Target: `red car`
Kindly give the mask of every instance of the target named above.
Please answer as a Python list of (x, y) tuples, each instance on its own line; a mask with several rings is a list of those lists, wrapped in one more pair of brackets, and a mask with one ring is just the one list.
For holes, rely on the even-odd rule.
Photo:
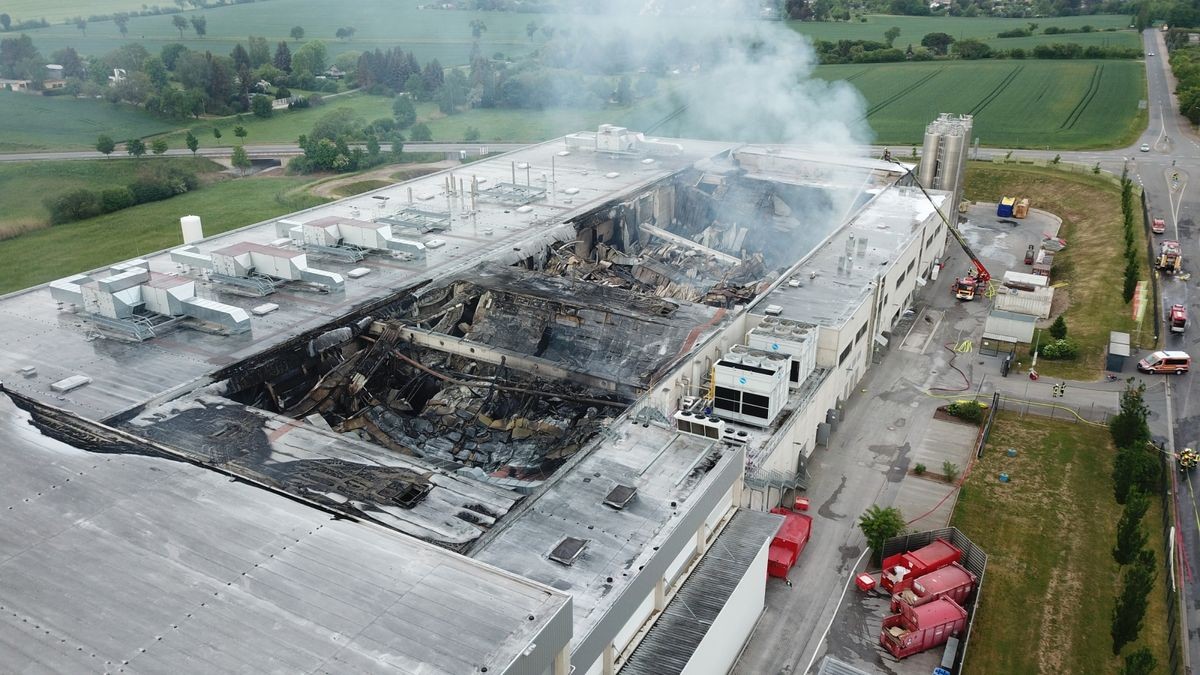
[(1165, 221), (1160, 218), (1153, 219), (1151, 229), (1154, 234), (1163, 234), (1165, 231)]

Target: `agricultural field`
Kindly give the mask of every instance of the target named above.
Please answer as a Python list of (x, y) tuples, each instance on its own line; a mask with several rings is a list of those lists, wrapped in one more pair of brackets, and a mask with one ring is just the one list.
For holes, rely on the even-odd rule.
[[(100, 1), (84, 0), (5, 0), (2, 10), (13, 17), (15, 23), (19, 20), (44, 19), (54, 22), (78, 16), (86, 17), (90, 15), (112, 13), (124, 11), (129, 12), (138, 11), (147, 8), (147, 4), (138, 0), (104, 0)], [(148, 6), (174, 7), (174, 3), (160, 2)]]
[(880, 144), (920, 144), (926, 124), (940, 112), (974, 114), (974, 134), (983, 145), (998, 147), (1078, 149), (1123, 146), (1133, 142), (1146, 124), (1146, 113), (1138, 109), (1146, 90), (1143, 64), (1129, 61), (1069, 61), (1001, 60), (991, 61), (826, 66), (818, 69), (818, 76), (828, 80), (848, 80), (867, 98), (866, 117)]
[[(484, 12), (420, 9), (423, 0), (361, 0), (339, 4), (333, 17), (327, 0), (261, 0), (257, 2), (185, 12), (181, 16), (205, 15), (208, 35), (200, 39), (190, 28), (181, 34), (173, 27), (171, 15), (132, 17), (128, 24), (128, 38), (122, 38), (116, 25), (109, 21), (90, 23), (85, 36), (74, 26), (60, 23), (27, 32), (44, 55), (70, 45), (82, 54), (101, 55), (127, 42), (137, 42), (156, 55), (164, 44), (181, 41), (193, 50), (229, 53), (236, 41), (244, 41), (248, 35), (265, 36), (272, 44), (284, 40), (297, 46), (288, 34), (294, 25), (305, 28), (305, 40), (320, 39), (326, 42), (331, 58), (342, 52), (401, 46), (412, 50), (421, 62), (437, 57), (445, 66), (467, 63), (474, 40), (469, 22), (482, 19), (487, 27), (479, 42), (484, 54), (518, 54), (527, 52), (534, 45), (524, 29), (530, 21), (545, 22), (548, 15), (507, 12)], [(356, 32), (351, 40), (336, 40), (335, 33), (338, 27), (354, 27)], [(16, 18), (22, 13), (9, 11)]]
[[(474, 41), (469, 22), (481, 19), (487, 27), (479, 42), (483, 54), (521, 55), (536, 47), (542, 36), (529, 37), (525, 27), (530, 23), (604, 34), (629, 28), (619, 18), (598, 16), (440, 10), (423, 0), (358, 0), (338, 5), (336, 23), (329, 20), (329, 4), (323, 0), (260, 0), (254, 3), (183, 12), (185, 18), (201, 13), (207, 20), (207, 35), (201, 39), (188, 29), (181, 35), (172, 26), (170, 15), (130, 18), (127, 38), (123, 38), (112, 21), (90, 23), (85, 36), (72, 24), (55, 23), (47, 28), (27, 31), (45, 55), (68, 45), (85, 54), (103, 54), (128, 41), (139, 42), (154, 54), (166, 43), (182, 41), (193, 49), (228, 53), (235, 42), (251, 34), (264, 36), (273, 42), (288, 41), (291, 27), (298, 25), (306, 29), (305, 39), (323, 39), (331, 54), (402, 45), (423, 61), (437, 57), (445, 66), (466, 63)], [(930, 32), (945, 32), (957, 38), (978, 38), (997, 48), (1028, 47), (1041, 43), (1062, 42), (1138, 47), (1138, 35), (1129, 29), (1129, 17), (1112, 15), (1036, 19), (1040, 29), (1052, 26), (1076, 28), (1087, 24), (1100, 31), (1111, 28), (1123, 31), (997, 39), (997, 32), (1027, 26), (1025, 19), (918, 17), (870, 15), (865, 22), (787, 22), (790, 28), (815, 39), (883, 39), (883, 32), (893, 25), (902, 30), (896, 45), (919, 44), (921, 37)], [(90, 4), (81, 0), (51, 0), (42, 11), (33, 0), (6, 3), (6, 11), (16, 18), (63, 17), (129, 9), (126, 0)], [(639, 28), (648, 37), (660, 32), (686, 33), (711, 19), (639, 17)], [(351, 40), (337, 40), (336, 28), (347, 26), (357, 29)]]
[(168, 163), (198, 174), (208, 174), (224, 170), (220, 165), (203, 158), (146, 158), (141, 160), (117, 159), (94, 161), (47, 161), (6, 163), (0, 164), (0, 203), (5, 207), (0, 213), (0, 239), (48, 226), (49, 214), (42, 201), (76, 189), (84, 188), (95, 191), (126, 186), (136, 179), (141, 168), (151, 164)]
[[(1033, 206), (1050, 212), (1064, 219), (1059, 235), (1070, 243), (1054, 260), (1054, 280), (1067, 283), (1056, 292), (1067, 297), (1065, 317), (1070, 337), (1080, 345), (1080, 357), (1074, 361), (1039, 360), (1037, 370), (1042, 376), (1084, 380), (1098, 379), (1104, 367), (1109, 331), (1116, 330), (1130, 333), (1136, 349), (1155, 349), (1153, 330), (1139, 330), (1122, 295), (1122, 284), (1113, 282), (1112, 271), (1125, 268), (1122, 247), (1123, 227), (1119, 187), (1101, 177), (1042, 168), (973, 162), (968, 165), (964, 195), (966, 199), (993, 204), (999, 195), (1016, 195), (1030, 198)], [(1136, 227), (1136, 250), (1145, 251), (1144, 229)], [(1141, 279), (1149, 280), (1147, 265), (1141, 265)], [(1026, 347), (1020, 347), (1022, 358), (1029, 353)]]
[[(975, 462), (963, 485), (951, 522), (990, 555), (963, 672), (969, 675), (997, 673), (1068, 673), (1117, 674), (1119, 661), (1111, 656), (1110, 617), (1119, 586), (1118, 566), (1111, 555), (1120, 508), (1114, 500), (1111, 476), (1114, 454), (1107, 428), (1011, 412), (999, 413), (983, 457)], [(1163, 673), (1167, 663), (1165, 588), (1168, 574), (1164, 560), (1161, 502), (1156, 494), (1142, 524), (1149, 536), (1147, 548), (1155, 552), (1160, 567), (1139, 638), (1123, 652), (1149, 647)], [(999, 472), (1008, 472), (1012, 482), (999, 483)], [(1017, 457), (1007, 457), (1007, 448), (1017, 449)]]
[[(996, 147), (1081, 149), (1124, 146), (1133, 142), (1146, 124), (1146, 113), (1138, 107), (1146, 95), (1144, 65), (1133, 61), (982, 60), (904, 63), (830, 65), (816, 67), (816, 76), (828, 81), (845, 80), (858, 89), (865, 99), (865, 116), (877, 143), (892, 145), (920, 145), (926, 124), (942, 112), (975, 114), (974, 134), (982, 145)], [(656, 131), (661, 135), (686, 137), (693, 134), (688, 111)], [(775, 141), (770, 129), (763, 129), (762, 137), (738, 140)]]
[(98, 268), (125, 259), (165, 249), (180, 244), (179, 217), (191, 213), (203, 215), (205, 234), (216, 234), (325, 202), (301, 189), (313, 179), (305, 177), (257, 177), (223, 181), (164, 201), (156, 202), (85, 220), (44, 229), (0, 242), (0, 295), (76, 273)]
[[(884, 31), (896, 26), (901, 32), (894, 44), (898, 47), (919, 46), (922, 36), (932, 32), (944, 32), (958, 39), (972, 38), (987, 42), (993, 49), (1030, 48), (1039, 44), (1062, 43), (1078, 43), (1086, 47), (1092, 45), (1138, 48), (1141, 44), (1139, 34), (1129, 28), (1130, 17), (1117, 15), (1102, 15), (1025, 19), (1015, 18), (919, 17), (884, 15), (868, 15), (865, 22), (787, 22), (790, 28), (811, 38), (830, 41), (863, 39), (884, 42)], [(1027, 38), (996, 38), (999, 32), (1027, 27), (1030, 22), (1038, 23), (1037, 33)], [(1088, 24), (1098, 32), (1057, 35), (1044, 35), (1040, 32), (1048, 27), (1078, 28)]]
[(103, 101), (63, 97), (49, 97), (0, 91), (0, 152), (20, 152), (56, 149), (92, 149), (99, 134), (107, 134), (117, 140), (158, 134), (176, 128), (177, 123), (151, 115), (130, 106), (116, 106)]

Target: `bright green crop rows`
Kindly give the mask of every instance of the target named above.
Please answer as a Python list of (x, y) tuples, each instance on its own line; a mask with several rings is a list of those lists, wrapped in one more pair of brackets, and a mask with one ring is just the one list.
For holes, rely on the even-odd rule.
[(1138, 108), (1145, 95), (1144, 68), (1141, 63), (1122, 61), (1062, 61), (1002, 60), (989, 61), (821, 67), (817, 74), (826, 79), (847, 79), (867, 98), (867, 120), (881, 143), (920, 144), (926, 124), (941, 112), (974, 114), (974, 133), (982, 145), (1005, 147), (1052, 147), (1065, 149), (1120, 146), (1131, 143), (1145, 123), (1145, 113)]

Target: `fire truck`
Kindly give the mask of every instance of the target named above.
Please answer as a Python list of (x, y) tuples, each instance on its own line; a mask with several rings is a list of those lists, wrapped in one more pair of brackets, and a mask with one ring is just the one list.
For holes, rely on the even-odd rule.
[(1181, 270), (1182, 260), (1182, 249), (1179, 241), (1169, 240), (1163, 240), (1160, 245), (1160, 253), (1157, 262), (1157, 268), (1168, 274), (1173, 274)]

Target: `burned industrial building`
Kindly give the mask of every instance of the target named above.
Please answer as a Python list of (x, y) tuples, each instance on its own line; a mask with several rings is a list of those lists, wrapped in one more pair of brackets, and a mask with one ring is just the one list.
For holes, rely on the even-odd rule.
[[(421, 641), (362, 650), (364, 671), (401, 653), (440, 672), (536, 672), (608, 672), (652, 658), (637, 639), (719, 539), (732, 551), (730, 572), (752, 578), (777, 517), (762, 512), (804, 485), (806, 457), (837, 431), (839, 409), (942, 254), (952, 192), (913, 189), (911, 167), (856, 157), (827, 157), (792, 148), (657, 138), (608, 125), (205, 240), (189, 219), (182, 248), (0, 299), (9, 349), (0, 356), (3, 391), (42, 428), (92, 429), (51, 437), (85, 451), (133, 454), (218, 473), (254, 489), (404, 540), (412, 537), (496, 581), (495, 593), (533, 596), (514, 580), (535, 584), (546, 603), (528, 614), (539, 634), (496, 633), (528, 648), (491, 657), (472, 644), (470, 669), (450, 655), (419, 654)], [(483, 630), (486, 612), (442, 619), (464, 633)], [(567, 638), (549, 636), (552, 617), (570, 616)], [(254, 492), (222, 492), (224, 498), (253, 510)], [(312, 579), (305, 574), (282, 582), (295, 595)], [(336, 560), (356, 548), (344, 544), (319, 555)], [(230, 584), (254, 591), (256, 571)], [(5, 468), (20, 468), (19, 450), (5, 457)], [(159, 310), (186, 321), (146, 320)], [(422, 581), (406, 579), (404, 588), (420, 595)], [(707, 627), (677, 639), (704, 641)], [(740, 619), (732, 631), (744, 636), (752, 627)], [(158, 287), (187, 290), (167, 298)]]

